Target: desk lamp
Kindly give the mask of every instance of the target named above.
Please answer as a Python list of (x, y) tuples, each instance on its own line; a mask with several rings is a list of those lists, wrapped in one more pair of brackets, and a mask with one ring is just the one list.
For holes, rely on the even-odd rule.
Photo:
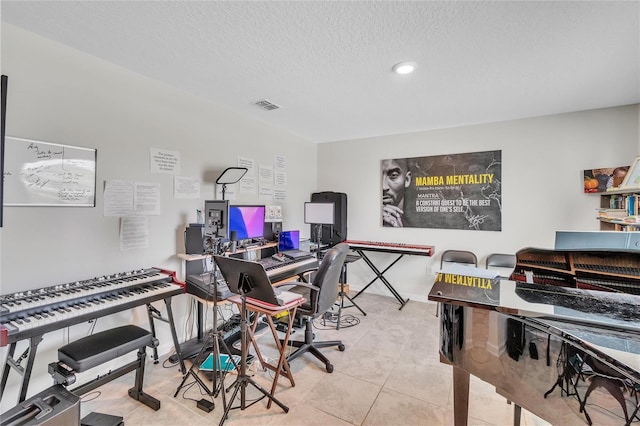
[(248, 169), (244, 167), (229, 167), (224, 170), (216, 180), (216, 184), (222, 184), (222, 200), (225, 200), (226, 185), (230, 184), (234, 184), (241, 180), (243, 176), (247, 173)]

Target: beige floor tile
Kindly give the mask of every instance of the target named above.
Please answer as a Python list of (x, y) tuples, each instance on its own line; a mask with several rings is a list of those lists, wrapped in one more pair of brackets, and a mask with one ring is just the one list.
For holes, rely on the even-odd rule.
[(393, 425), (398, 426), (407, 425), (441, 425), (445, 424), (445, 407), (441, 407), (426, 403), (418, 399), (410, 397), (400, 393), (383, 390), (378, 396), (365, 420), (362, 424), (368, 426), (382, 426)]
[(371, 352), (367, 350), (352, 349), (343, 359), (341, 363), (335, 369), (334, 374), (346, 374), (352, 377), (367, 381), (373, 384), (380, 386), (384, 384), (394, 365), (398, 356), (388, 356), (383, 354), (379, 354), (375, 356), (371, 356)]
[(362, 424), (363, 421), (380, 391), (380, 386), (374, 385), (365, 381), (351, 377), (345, 374), (332, 374), (327, 376), (317, 384), (308, 395), (308, 403), (317, 408), (327, 413), (331, 413), (343, 420), (356, 425)]
[(452, 384), (452, 375), (450, 367), (446, 367), (449, 371), (440, 368), (416, 363), (399, 361), (392, 370), (384, 386), (385, 390), (398, 392), (438, 406), (446, 406), (448, 402), (449, 394)]

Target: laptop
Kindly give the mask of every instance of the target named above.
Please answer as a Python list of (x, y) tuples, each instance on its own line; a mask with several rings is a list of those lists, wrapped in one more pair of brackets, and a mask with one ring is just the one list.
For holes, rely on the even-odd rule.
[(278, 242), (278, 252), (288, 258), (293, 260), (300, 259), (313, 256), (310, 252), (299, 250), (300, 242), (299, 230), (293, 230), (291, 231), (286, 231), (280, 232)]
[(282, 306), (296, 300), (300, 299), (304, 296), (300, 294), (280, 289), (273, 287), (262, 264), (247, 260), (216, 255), (214, 258), (231, 292), (238, 294), (244, 293), (247, 298), (249, 303)]

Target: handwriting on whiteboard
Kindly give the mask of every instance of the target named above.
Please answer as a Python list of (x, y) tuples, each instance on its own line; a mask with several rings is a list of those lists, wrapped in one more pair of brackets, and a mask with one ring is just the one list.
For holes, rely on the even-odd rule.
[(62, 205), (95, 206), (96, 153), (95, 149), (89, 149), (38, 141), (7, 137), (5, 148), (5, 171), (4, 175), (5, 193), (5, 205)]

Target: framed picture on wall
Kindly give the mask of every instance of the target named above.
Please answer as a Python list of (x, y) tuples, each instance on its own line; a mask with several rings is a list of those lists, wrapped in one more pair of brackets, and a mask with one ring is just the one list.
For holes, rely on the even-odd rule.
[(628, 171), (626, 175), (624, 180), (620, 186), (621, 189), (630, 188), (640, 188), (640, 157), (636, 157), (634, 161)]
[(622, 166), (602, 168), (598, 168), (583, 170), (583, 181), (584, 193), (593, 193), (604, 192), (614, 190), (619, 188), (627, 174), (630, 167), (631, 166), (628, 165)]

